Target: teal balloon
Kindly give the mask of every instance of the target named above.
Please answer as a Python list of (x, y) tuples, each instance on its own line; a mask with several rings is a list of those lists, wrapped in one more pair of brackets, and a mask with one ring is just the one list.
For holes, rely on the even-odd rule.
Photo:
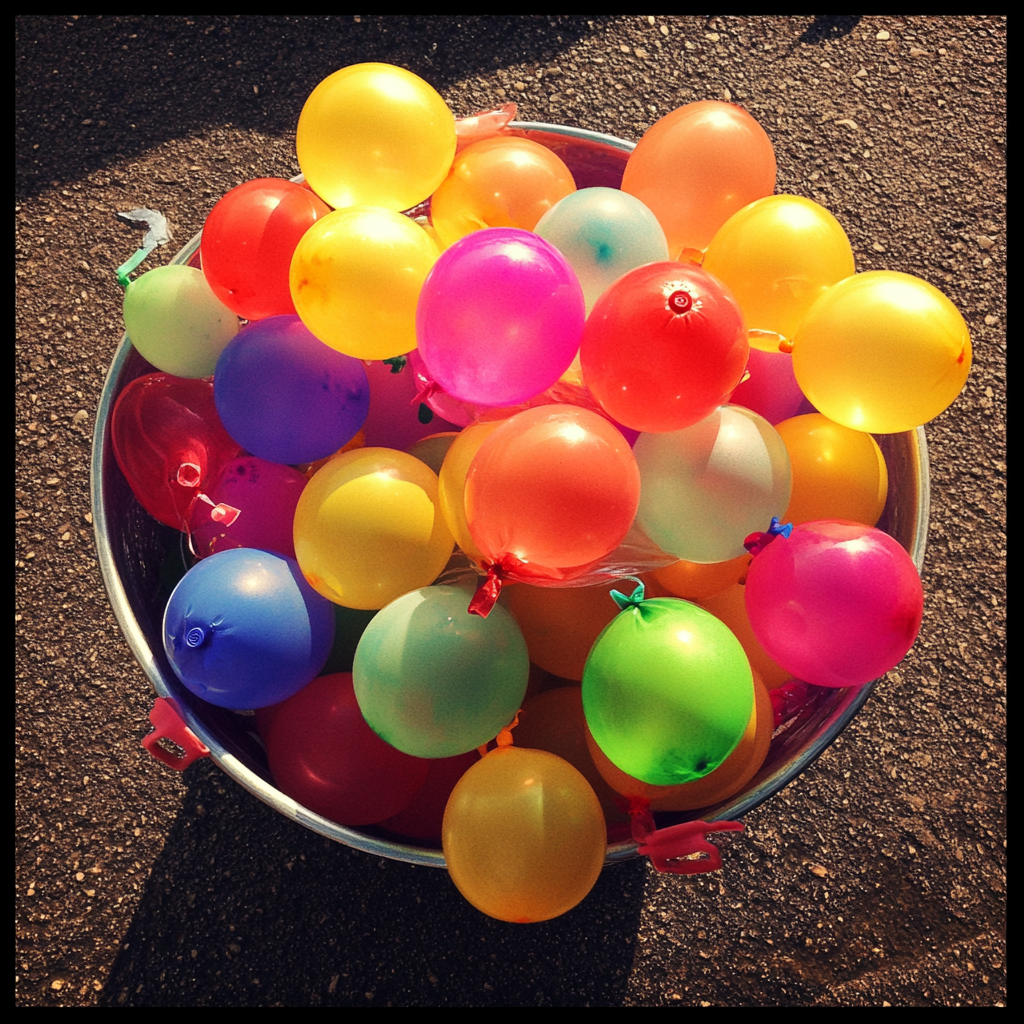
[(239, 329), (239, 318), (217, 298), (199, 269), (183, 265), (169, 265), (155, 268), (132, 281), (126, 290), (123, 305), (123, 314), (126, 332), (133, 345), (144, 358), (160, 371), (183, 378), (201, 378), (213, 375), (220, 354)]
[(356, 649), (353, 672), (356, 699), (366, 721), (381, 738), (403, 752), (423, 758), (445, 758), (465, 753), (491, 740), (513, 720), (522, 703), (529, 677), (529, 659), (525, 640), (514, 618), (502, 606), (495, 606), (486, 618), (467, 613), (471, 593), (460, 587), (436, 586), (413, 590), (381, 609), (367, 626)]
[(739, 640), (725, 624), (705, 610), (689, 602), (672, 598), (654, 598), (626, 608), (599, 635), (586, 662), (582, 680), (582, 697), (588, 727), (600, 748), (620, 770), (651, 785), (674, 785), (698, 780), (718, 767), (735, 748), (747, 727), (754, 701), (752, 670)]
[(588, 315), (597, 299), (614, 281), (629, 271), (647, 263), (668, 261), (669, 255), (665, 234), (656, 217), (640, 200), (618, 189), (603, 187), (592, 187), (579, 190), (565, 197), (542, 216), (534, 231), (557, 248), (573, 268), (583, 288), (586, 310)]

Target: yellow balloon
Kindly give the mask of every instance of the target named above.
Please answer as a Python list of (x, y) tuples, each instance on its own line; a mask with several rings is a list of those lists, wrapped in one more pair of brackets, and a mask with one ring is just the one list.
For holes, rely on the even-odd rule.
[(316, 221), (298, 242), (290, 267), (290, 289), (298, 315), (309, 330), (325, 344), (349, 356), (366, 360), (388, 359), (416, 349), (415, 312), (422, 284), (441, 251), (424, 229), (408, 217), (380, 207), (353, 207), (332, 212)]
[(464, 774), (449, 797), (442, 824), (442, 845), (451, 879), (464, 897), (485, 914), (503, 921), (527, 923), (551, 919), (573, 908), (590, 892), (602, 869), (606, 848), (606, 825), (598, 798), (582, 774), (564, 759), (547, 751), (510, 746), (491, 751)]
[(792, 474), (792, 488), (789, 506), (781, 521), (795, 524), (826, 519), (845, 519), (874, 526), (882, 514), (887, 496), (888, 473), (882, 452), (872, 435), (837, 424), (820, 414), (809, 414), (790, 418), (777, 424), (775, 428), (781, 437), (789, 454)]
[(852, 429), (874, 433), (891, 433), (911, 430), (935, 418), (955, 400), (967, 380), (973, 352), (966, 322), (951, 301), (935, 287), (915, 276), (891, 271), (870, 271), (847, 278), (825, 293), (808, 312), (793, 338), (793, 368), (798, 384), (812, 404), (826, 417)]
[(362, 205), (382, 206), (395, 211), (410, 209), (431, 195), (446, 176), (456, 153), (455, 117), (437, 91), (422, 79), (405, 69), (382, 63), (364, 63), (343, 68), (321, 81), (305, 102), (297, 125), (296, 148), (299, 165), (310, 187), (334, 208)]
[(430, 585), (439, 576), (452, 552), (453, 539), (438, 509), (438, 477), (420, 459), (392, 449), (372, 447), (357, 449), (335, 457), (314, 475), (302, 492), (295, 514), (294, 531), (296, 558), (305, 578), (318, 592), (336, 604), (363, 610), (378, 609), (412, 590)]
[(745, 324), (752, 330), (770, 331), (791, 339), (812, 304), (831, 286), (856, 272), (850, 241), (838, 221), (827, 209), (809, 199), (791, 195), (775, 195), (756, 200), (732, 215), (716, 233), (707, 250), (702, 267), (728, 286), (742, 309)]
[(467, 474), (473, 459), (482, 444), (505, 420), (497, 420), (472, 424), (464, 428), (452, 444), (444, 458), (439, 475), (439, 495), (442, 514), (460, 549), (472, 559), (479, 561), (484, 557), (470, 535), (466, 516), (464, 498)]

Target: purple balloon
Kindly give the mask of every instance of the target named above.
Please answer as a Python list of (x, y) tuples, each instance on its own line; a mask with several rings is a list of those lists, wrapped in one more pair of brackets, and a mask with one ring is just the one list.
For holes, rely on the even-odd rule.
[(218, 414), (231, 437), (252, 454), (272, 462), (290, 465), (309, 463), (334, 454), (360, 430), (369, 410), (370, 392), (362, 362), (326, 346), (307, 329), (297, 315), (283, 315), (245, 325), (220, 354), (214, 377), (214, 395)]
[(229, 548), (259, 548), (294, 558), (294, 516), (299, 498), (308, 479), (294, 468), (251, 456), (243, 456), (228, 463), (193, 504), (190, 519), (193, 549), (200, 559)]
[(579, 347), (585, 319), (584, 291), (571, 267), (557, 249), (535, 233), (515, 228), (489, 228), (473, 232), (444, 251), (428, 274), (418, 301), (416, 323), (418, 350), (431, 377), (450, 395), (467, 402), (490, 406), (514, 405), (528, 400), (551, 386), (570, 365)]
[(746, 582), (745, 601), (751, 628), (769, 656), (800, 680), (827, 687), (861, 686), (883, 675), (899, 663), (912, 646), (920, 628), (923, 611), (923, 588), (914, 562), (896, 540), (876, 528), (847, 521), (829, 520), (797, 524), (789, 537), (778, 536), (751, 560)]
[(747, 366), (750, 376), (734, 389), (727, 403), (743, 406), (759, 414), (773, 426), (796, 415), (806, 400), (796, 380), (792, 367), (792, 355), (780, 351), (768, 352), (751, 346)]

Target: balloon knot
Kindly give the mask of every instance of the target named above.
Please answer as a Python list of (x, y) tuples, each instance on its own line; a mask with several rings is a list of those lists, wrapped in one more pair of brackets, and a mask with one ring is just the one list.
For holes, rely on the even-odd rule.
[(668, 300), (668, 306), (673, 313), (680, 314), (688, 312), (693, 307), (693, 300), (690, 294), (683, 290), (678, 290), (669, 295)]
[(496, 738), (496, 749), (513, 746), (514, 740), (513, 741), (512, 730), (519, 724), (519, 714), (518, 712), (511, 723), (500, 730)]
[(742, 831), (744, 827), (740, 821), (720, 821), (711, 823), (703, 821), (693, 821), (661, 829), (649, 831), (643, 838), (637, 852), (642, 856), (647, 856), (657, 871), (677, 874), (690, 875), (719, 870), (722, 866), (720, 850), (707, 839), (707, 833), (729, 831)]
[(780, 352), (788, 354), (792, 353), (794, 346), (792, 340), (784, 337), (782, 337), (778, 346)]
[(197, 463), (185, 462), (178, 467), (176, 474), (176, 482), (181, 486), (189, 488), (199, 487), (201, 479), (201, 468)]
[(781, 524), (778, 517), (772, 517), (768, 532), (756, 532), (748, 535), (744, 541), (744, 549), (754, 557), (760, 553), (779, 536), (787, 538), (792, 534), (793, 523)]
[(411, 406), (418, 403), (422, 405), (426, 404), (434, 395), (443, 392), (441, 386), (434, 381), (430, 380), (425, 382), (418, 392), (410, 401)]
[(391, 366), (390, 373), (393, 374), (397, 374), (403, 370), (407, 363), (407, 359), (404, 354), (381, 361), (386, 365)]
[(627, 596), (619, 591), (615, 590), (610, 590), (610, 595), (621, 611), (631, 607), (639, 607), (641, 603), (645, 600), (645, 590), (644, 583), (636, 577), (625, 577), (628, 579), (633, 579), (638, 584), (629, 596)]
[(501, 590), (503, 579), (503, 569), (499, 563), (492, 562), (486, 565), (487, 574), (478, 587), (468, 607), (468, 612), (486, 618), (490, 613), (498, 599)]

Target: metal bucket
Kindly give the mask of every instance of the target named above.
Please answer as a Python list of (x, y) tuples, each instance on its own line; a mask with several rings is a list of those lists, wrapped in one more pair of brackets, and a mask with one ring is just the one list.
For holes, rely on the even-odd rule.
[[(206, 704), (180, 684), (165, 655), (162, 640), (162, 618), (168, 590), (161, 584), (161, 567), (177, 558), (187, 564), (184, 536), (150, 517), (137, 502), (112, 453), (109, 423), (116, 398), (129, 382), (153, 370), (124, 335), (106, 377), (97, 414), (91, 461), (92, 506), (100, 567), (115, 615), (128, 644), (160, 697), (174, 698), (187, 726), (206, 746), (220, 768), (251, 793), (292, 820), (338, 842), (374, 855), (427, 866), (446, 867), (441, 849), (398, 842), (370, 826), (356, 829), (339, 825), (306, 809), (274, 786), (253, 717)], [(844, 729), (870, 696), (874, 683), (855, 689), (812, 688), (816, 694), (774, 735), (765, 764), (742, 792), (719, 805), (693, 812), (657, 814), (659, 827), (697, 818), (708, 821), (736, 819), (766, 801), (804, 771)], [(889, 471), (889, 496), (878, 527), (893, 536), (910, 554), (920, 571), (923, 565), (929, 513), (929, 481), (927, 449), (923, 428), (904, 433), (876, 436)], [(511, 128), (555, 151), (571, 169), (578, 187), (619, 187), (626, 160), (635, 143), (572, 127), (516, 121)], [(636, 857), (637, 843), (623, 842), (608, 846), (606, 864)], [(196, 263), (200, 239), (198, 233), (171, 261), (176, 264)]]

